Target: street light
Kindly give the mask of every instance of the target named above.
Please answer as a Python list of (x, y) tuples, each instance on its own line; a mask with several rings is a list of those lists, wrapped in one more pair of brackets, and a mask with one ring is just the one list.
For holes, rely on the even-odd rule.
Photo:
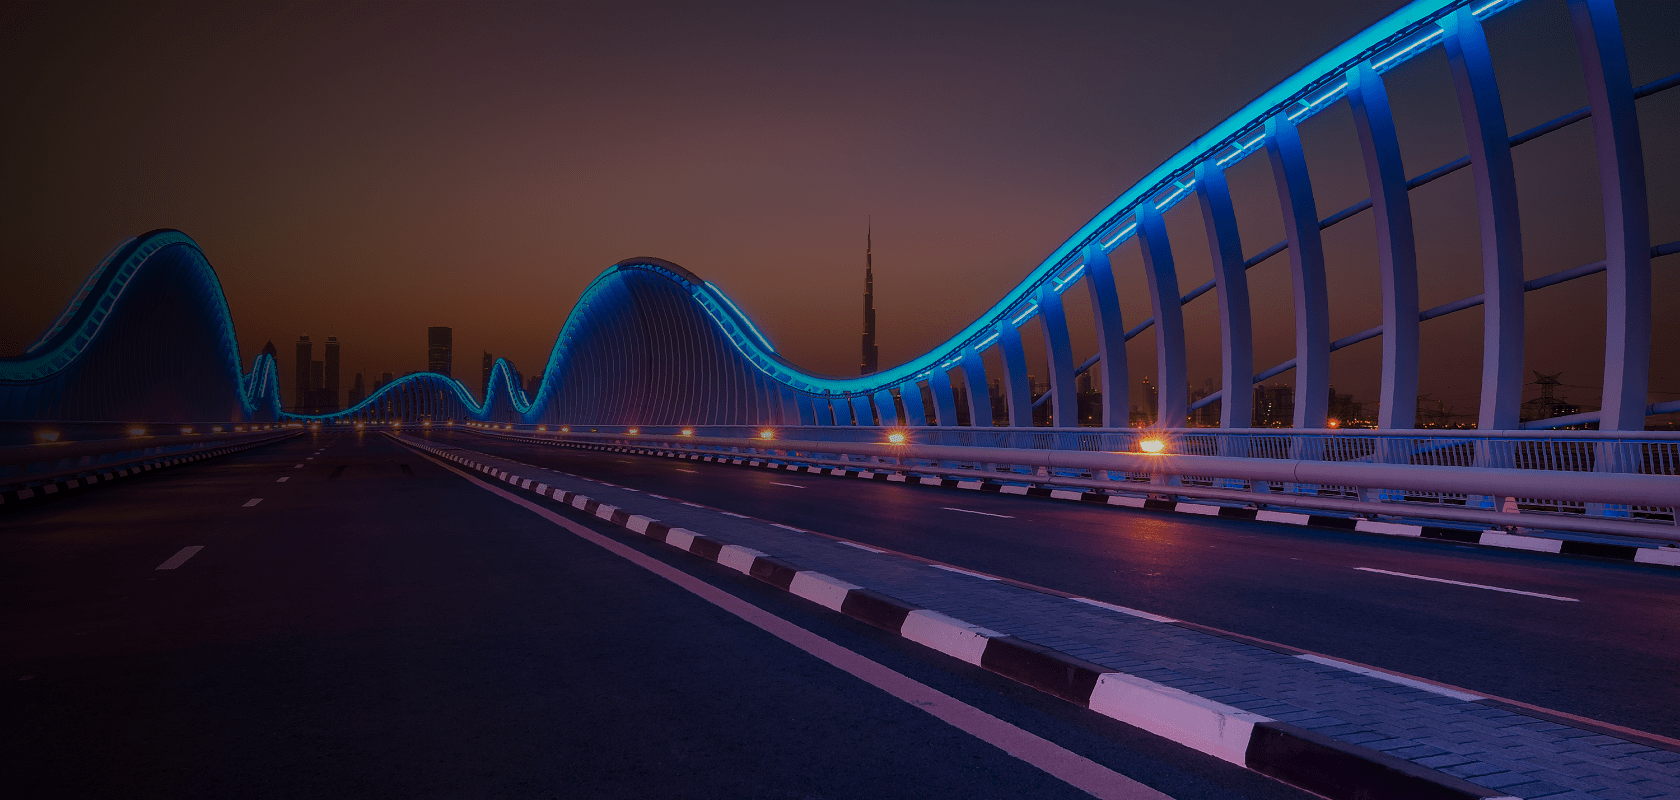
[(759, 434), (759, 438), (767, 440), (774, 438), (774, 431), (770, 429), (764, 429)]
[(887, 439), (889, 443), (896, 444), (902, 444), (906, 442), (906, 435), (901, 432), (893, 432), (888, 434)]
[(1165, 448), (1164, 442), (1158, 439), (1147, 439), (1139, 442), (1139, 447), (1143, 452), (1153, 454), (1158, 454), (1163, 452)]

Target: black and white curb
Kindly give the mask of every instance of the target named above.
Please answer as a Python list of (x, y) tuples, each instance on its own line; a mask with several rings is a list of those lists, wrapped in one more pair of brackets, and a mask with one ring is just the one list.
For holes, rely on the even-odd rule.
[(552, 499), (588, 515), (706, 559), (840, 613), (1075, 704), (1213, 756), (1334, 800), (1423, 800), (1516, 799), (1426, 767), (1115, 670), (1017, 637), (991, 630), (799, 566), (769, 554), (656, 520), (404, 437), (398, 441), (514, 486)]
[(135, 477), (155, 471), (243, 451), (255, 447), (272, 443), (287, 436), (224, 446), (177, 456), (167, 456), (126, 464), (117, 468), (103, 468), (72, 478), (61, 478), (45, 483), (0, 491), (0, 513), (16, 510), (69, 493), (107, 484), (123, 479)]
[(1317, 527), (1572, 556), (1587, 556), (1663, 566), (1680, 566), (1680, 546), (1642, 546), (1519, 535), (1497, 530), (1474, 530), (1192, 502), (1008, 484), (987, 481), (907, 475), (902, 473), (793, 464), (762, 459), (742, 458), (649, 448), (558, 441), (497, 433), (493, 437), (536, 444), (681, 459), (795, 472), (867, 479), (1055, 499), (1121, 507)]

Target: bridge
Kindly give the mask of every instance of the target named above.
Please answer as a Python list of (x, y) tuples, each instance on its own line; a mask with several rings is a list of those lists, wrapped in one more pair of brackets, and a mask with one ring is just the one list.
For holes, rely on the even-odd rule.
[[(175, 467), (197, 476), (181, 503), (260, 474), (272, 487), (241, 509), (315, 479), (339, 503), (353, 503), (337, 480), (394, 464), (458, 506), (417, 511), (392, 469), (360, 486), (430, 538), (426, 513), (462, 526), (513, 501), (586, 538), (632, 533), (687, 552), (778, 589), (1240, 767), (1325, 796), (1602, 797), (1543, 770), (1512, 767), (1490, 750), (1447, 751), (1425, 730), (1384, 751), (1330, 708), (1262, 690), (1198, 695), (1191, 661), (1238, 662), (1256, 645), (1317, 668), (1318, 692), (1405, 716), (1360, 691), (1374, 681), (1458, 703), (1449, 712), (1564, 732), (1520, 754), (1531, 761), (1558, 757), (1578, 735), (1657, 754), (1626, 787), (1599, 771), (1584, 786), (1680, 792), (1672, 677), (1598, 663), (1590, 652), (1556, 656), (1583, 627), (1598, 627), (1593, 646), (1674, 667), (1671, 611), (1632, 623), (1671, 601), (1680, 543), (1680, 432), (1647, 430), (1649, 418), (1680, 412), (1680, 401), (1652, 401), (1653, 319), (1678, 301), (1652, 271), (1680, 267), (1680, 242), (1652, 241), (1646, 154), (1668, 132), (1641, 126), (1640, 110), (1680, 84), (1680, 73), (1635, 86), (1613, 1), (1569, 0), (1567, 14), (1589, 104), (1527, 130), (1509, 131), (1484, 25), (1518, 0), (1418, 0), (1340, 44), (1197, 138), (1084, 222), (985, 312), (937, 346), (896, 366), (852, 378), (818, 374), (789, 361), (720, 288), (671, 261), (637, 256), (606, 268), (566, 315), (533, 395), (506, 361), (496, 361), (485, 397), (438, 373), (404, 375), (341, 412), (287, 412), (272, 356), (243, 360), (226, 300), (207, 254), (183, 231), (157, 230), (121, 243), (96, 267), (51, 327), (20, 356), (0, 358), (0, 511), (26, 530), (57, 512), (73, 527), (100, 513), (97, 489)], [(1599, 183), (1603, 259), (1532, 278), (1525, 271), (1514, 152), (1574, 126), (1590, 127)], [(1526, 294), (1603, 274), (1605, 337), (1600, 409), (1521, 422)], [(1468, 169), (1480, 244), (1481, 294), (1422, 308), (1413, 191)], [(1384, 75), (1438, 47), (1445, 53), (1468, 154), (1443, 164), (1404, 164)], [(1476, 307), (1482, 312), (1480, 400), (1473, 429), (1420, 428), (1419, 385), (1426, 325)], [(1024, 610), (971, 619), (951, 610), (1038, 603), (1042, 598), (1209, 637), (1159, 684), (1120, 669), (1122, 631), (1106, 618), (1065, 636)], [(1383, 323), (1333, 340), (1325, 230), (1366, 217), (1374, 227)], [(1140, 608), (1195, 608), (1248, 586), (1242, 565), (1163, 555), (1101, 535), (1123, 516), (1165, 543), (1230, 548), (1310, 592), (1258, 589), (1291, 619), (1261, 620), (1234, 604), (1214, 603), (1196, 624)], [(1332, 107), (1349, 110), (1370, 197), (1326, 215), (1317, 205), (1299, 127)], [(1381, 342), (1379, 416), (1371, 429), (1331, 427), (1330, 353), (1373, 339)], [(1287, 260), (1293, 317), (1293, 358), (1258, 365), (1250, 269)], [(1252, 157), (1269, 164), (1285, 239), (1245, 241), (1225, 174)], [(1558, 657), (1561, 672), (1623, 688), (1572, 707), (1539, 675), (1451, 663), (1489, 636), (1531, 664)], [(1186, 308), (1216, 307), (1220, 389), (1190, 397)], [(1215, 277), (1189, 287), (1165, 220), (1199, 213)], [(1254, 386), (1287, 374), (1296, 391), (1289, 428), (1255, 428)], [(1372, 618), (1393, 629), (1451, 628), (1423, 655), (1354, 632)], [(1104, 575), (1160, 560), (1175, 586), (1110, 594)], [(1591, 606), (1564, 631), (1526, 628), (1527, 601)], [(1089, 297), (1095, 353), (1076, 349), (1063, 296)], [(1156, 375), (1155, 424), (1130, 427), (1133, 377)], [(1401, 600), (1394, 586), (1360, 584), (1372, 573), (1468, 593)], [(1287, 561), (1382, 562), (1325, 583)], [(1037, 327), (1050, 387), (1034, 396), (1023, 332)], [(1089, 372), (1100, 398), (1097, 425), (1080, 426), (1076, 382)], [(1099, 797), (1122, 776), (1050, 774)], [(1023, 518), (1066, 534), (1050, 546), (1005, 521)], [(1149, 332), (1153, 361), (1128, 364), (1127, 342)], [(934, 583), (894, 583), (911, 566), (941, 569)], [(1126, 298), (1147, 299), (1148, 318), (1123, 317)], [(1217, 406), (1217, 426), (1190, 427), (1191, 414)], [(1115, 267), (1135, 252), (1141, 275)], [(1631, 695), (1672, 698), (1641, 707)]]

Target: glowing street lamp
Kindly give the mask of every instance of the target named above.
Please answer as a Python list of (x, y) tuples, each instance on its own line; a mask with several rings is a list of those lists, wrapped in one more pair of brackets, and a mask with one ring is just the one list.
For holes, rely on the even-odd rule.
[(1139, 447), (1143, 452), (1151, 454), (1159, 454), (1163, 452), (1165, 448), (1165, 443), (1158, 439), (1147, 439), (1139, 442)]
[(904, 444), (906, 441), (906, 435), (901, 432), (893, 432), (887, 435), (888, 442), (894, 444)]
[(774, 437), (774, 431), (770, 429), (764, 429), (759, 434), (759, 438), (766, 440), (773, 439)]
[(682, 428), (680, 434), (683, 436), (690, 436), (694, 435), (694, 430), (691, 428)]

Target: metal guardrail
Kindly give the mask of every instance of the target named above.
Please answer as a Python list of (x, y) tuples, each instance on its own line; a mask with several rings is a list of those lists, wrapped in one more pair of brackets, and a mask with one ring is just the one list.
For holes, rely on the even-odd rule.
[[(1680, 503), (1680, 475), (1537, 468), (1547, 461), (1531, 458), (1507, 461), (1524, 466), (1477, 466), (1475, 450), (1497, 453), (1502, 440), (1514, 443), (1506, 452), (1520, 454), (1524, 442), (1557, 443), (1559, 438), (1447, 436), (1440, 446), (1471, 450), (1467, 463), (1386, 462), (1368, 457), (1317, 459), (1186, 454), (1167, 431), (1162, 453), (1039, 446), (1032, 448), (929, 444), (907, 434), (905, 444), (784, 439), (789, 429), (771, 429), (771, 439), (704, 435), (710, 429), (697, 427), (690, 436), (648, 431), (517, 431), (521, 435), (568, 441), (598, 442), (884, 471), (1075, 487), (1085, 490), (1201, 498), (1261, 506), (1289, 506), (1378, 515), (1431, 518), (1497, 526), (1570, 530), (1680, 541), (1674, 510)], [(1571, 447), (1613, 448), (1630, 446), (1622, 435), (1565, 438)], [(1011, 436), (1049, 435), (1035, 443), (1054, 443), (1060, 435), (1139, 436), (1146, 434), (1085, 434), (1038, 430), (989, 432)], [(1303, 453), (1338, 455), (1334, 445)], [(882, 435), (883, 429), (855, 429), (851, 432)], [(1632, 468), (1649, 463), (1622, 460), (1619, 465)], [(1322, 441), (1348, 441), (1319, 434)], [(1657, 444), (1680, 444), (1665, 437)], [(496, 433), (515, 433), (498, 425)]]

